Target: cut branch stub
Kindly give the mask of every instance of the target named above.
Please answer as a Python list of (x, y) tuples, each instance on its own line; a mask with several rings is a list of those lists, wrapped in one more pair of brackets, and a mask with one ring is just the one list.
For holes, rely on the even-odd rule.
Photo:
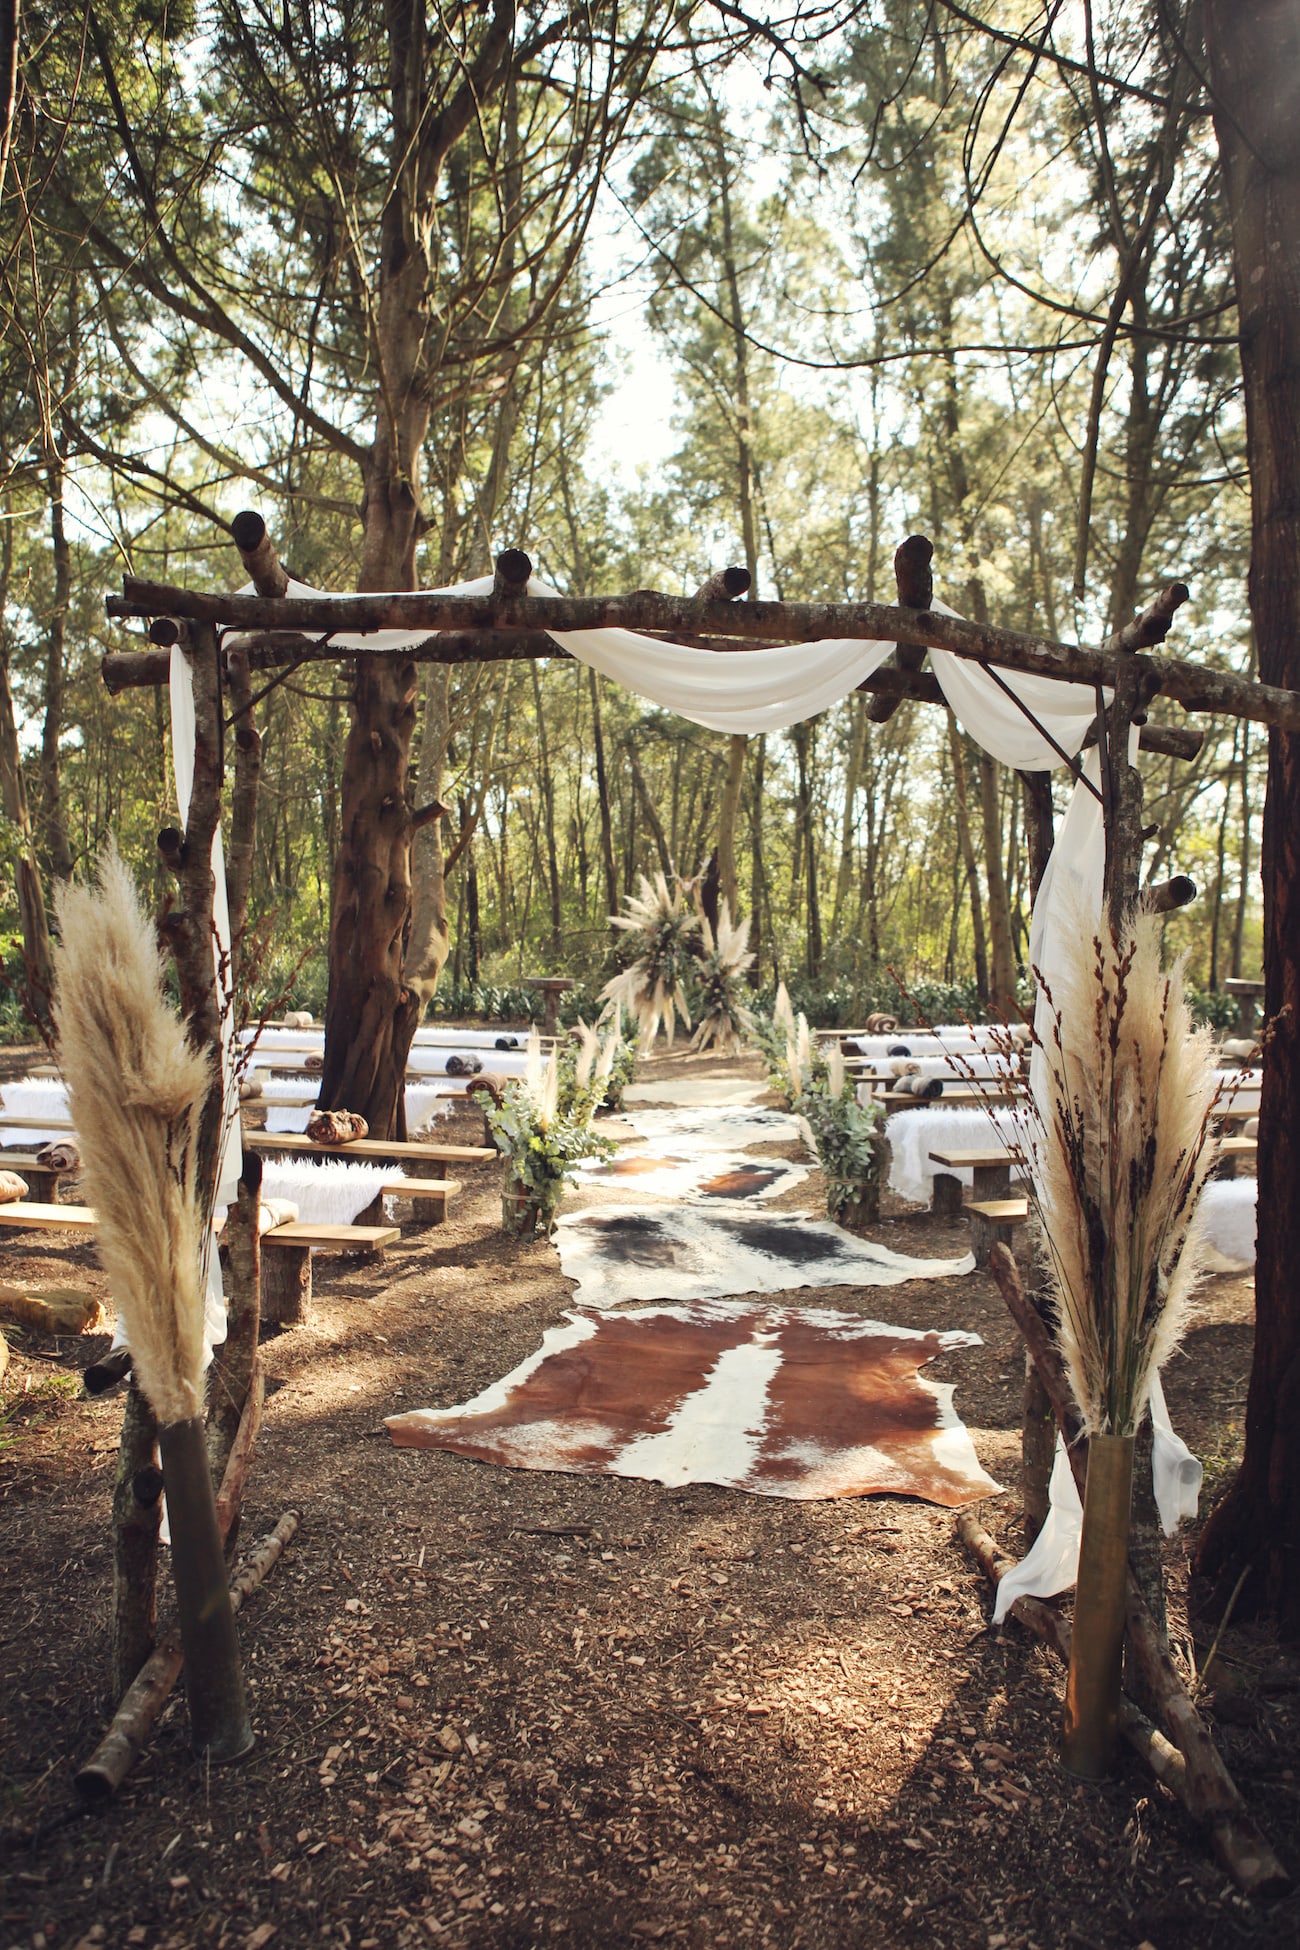
[(1195, 882), (1189, 876), (1177, 875), (1163, 882), (1148, 884), (1143, 894), (1144, 904), (1153, 913), (1166, 913), (1190, 904), (1196, 897), (1198, 889)]
[(745, 594), (750, 588), (752, 579), (748, 569), (741, 566), (730, 566), (709, 576), (695, 592), (695, 600), (732, 601)]
[(1137, 652), (1163, 642), (1169, 632), (1175, 613), (1190, 597), (1190, 590), (1185, 583), (1175, 582), (1168, 585), (1146, 609), (1103, 642), (1102, 653)]
[[(914, 535), (905, 539), (895, 553), (894, 564), (899, 606), (927, 612), (933, 600), (933, 545), (926, 536)], [(910, 674), (919, 673), (926, 654), (926, 646), (911, 640), (899, 640), (895, 645), (894, 668)], [(877, 696), (867, 708), (869, 722), (883, 724), (893, 716), (901, 701), (901, 694)]]
[(168, 650), (181, 640), (181, 625), (173, 618), (163, 616), (154, 618), (149, 625), (148, 634), (151, 641), (160, 647)]
[(183, 835), (178, 828), (168, 827), (160, 831), (157, 842), (159, 853), (164, 864), (173, 875), (179, 876), (186, 864), (186, 849)]
[(243, 510), (234, 517), (231, 524), (231, 533), (242, 559), (244, 567), (260, 596), (281, 597), (287, 593), (290, 578), (281, 563), (262, 516), (254, 510)]
[(532, 572), (532, 562), (526, 551), (510, 547), (499, 554), (495, 562), (494, 596), (508, 598), (524, 595)]

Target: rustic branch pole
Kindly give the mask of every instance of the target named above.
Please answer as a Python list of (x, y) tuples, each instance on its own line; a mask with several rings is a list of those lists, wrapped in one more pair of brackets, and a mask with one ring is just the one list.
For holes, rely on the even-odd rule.
[[(1127, 1592), (1127, 1633), (1131, 1660), (1154, 1707), (1184, 1758), (1186, 1781), (1185, 1803), (1195, 1818), (1209, 1825), (1216, 1856), (1243, 1889), (1272, 1894), (1290, 1886), (1290, 1879), (1257, 1829), (1171, 1659), (1167, 1645), (1131, 1572)], [(1081, 1498), (1086, 1488), (1086, 1444), (1077, 1438), (1078, 1423), (1061, 1358), (1047, 1327), (1026, 1295), (1013, 1257), (1005, 1245), (995, 1246), (988, 1268), (1035, 1361), (1058, 1420)]]
[[(894, 567), (899, 606), (927, 612), (933, 599), (933, 545), (926, 536), (914, 535), (905, 539), (895, 552)], [(900, 675), (913, 676), (919, 674), (926, 655), (926, 646), (920, 642), (901, 640), (895, 643), (893, 667)], [(877, 694), (867, 709), (869, 722), (883, 725), (892, 718), (906, 692), (892, 694)]]
[[(603, 628), (667, 631), (672, 636), (703, 634), (749, 643), (802, 642), (838, 637), (909, 641), (1001, 667), (1088, 685), (1113, 685), (1125, 652), (1089, 649), (939, 614), (864, 603), (705, 602), (651, 592), (589, 598), (450, 597), (429, 592), (280, 599), (207, 594), (125, 577), (123, 597), (107, 599), (110, 617), (169, 615), (246, 630), (302, 630), (326, 635), (394, 628), (419, 631), (578, 631)], [(1287, 729), (1300, 729), (1300, 694), (1167, 657), (1137, 654), (1146, 682), (1192, 711), (1219, 711)], [(323, 642), (308, 648), (303, 661), (338, 658), (338, 646)], [(464, 653), (456, 661), (477, 660)]]
[(260, 596), (281, 597), (287, 592), (290, 579), (279, 558), (262, 516), (254, 510), (245, 510), (235, 515), (231, 523), (231, 532), (245, 569)]
[[(182, 1670), (184, 1657), (179, 1634), (174, 1628), (167, 1633), (125, 1693), (104, 1736), (73, 1779), (80, 1794), (87, 1802), (100, 1803), (114, 1795), (139, 1755)], [(236, 1613), (269, 1572), (297, 1531), (300, 1520), (296, 1512), (285, 1513), (229, 1587), (232, 1613)]]
[(154, 1649), (157, 1622), (157, 1571), (162, 1479), (158, 1466), (156, 1421), (147, 1401), (133, 1378), (124, 1396), (123, 1419), (112, 1504), (113, 1572), (110, 1624), (109, 1683), (113, 1699), (122, 1696)]
[[(228, 1210), (224, 1237), (230, 1273), (226, 1282), (227, 1328), (226, 1341), (214, 1350), (207, 1386), (207, 1437), (209, 1461), (215, 1483), (222, 1480), (233, 1446), (251, 1420), (247, 1440), (253, 1441), (260, 1410), (249, 1416), (249, 1403), (261, 1399), (261, 1379), (258, 1352), (261, 1277), (259, 1213), (263, 1162), (258, 1154), (245, 1150), (235, 1201)], [(227, 1555), (237, 1541), (239, 1520), (235, 1511), (226, 1539)]]

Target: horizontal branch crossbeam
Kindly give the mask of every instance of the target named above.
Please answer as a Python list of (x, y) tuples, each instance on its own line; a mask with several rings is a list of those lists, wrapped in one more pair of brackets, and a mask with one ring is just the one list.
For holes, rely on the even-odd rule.
[[(185, 591), (127, 576), (122, 598), (108, 598), (108, 612), (114, 618), (171, 616), (249, 631), (287, 630), (355, 635), (390, 628), (464, 634), (453, 661), (481, 661), (558, 652), (506, 646), (501, 635), (618, 628), (708, 638), (737, 647), (838, 638), (914, 642), (1006, 669), (1091, 686), (1113, 684), (1121, 659), (1141, 665), (1143, 688), (1170, 696), (1187, 710), (1243, 718), (1290, 731), (1300, 731), (1300, 695), (1168, 656), (1113, 650), (1094, 650), (940, 614), (867, 603), (807, 603), (699, 601), (649, 591), (610, 597), (513, 598), (448, 596), (430, 593), (279, 599)], [(356, 654), (326, 643), (315, 651), (316, 660)], [(432, 653), (441, 661), (453, 648), (444, 642)]]

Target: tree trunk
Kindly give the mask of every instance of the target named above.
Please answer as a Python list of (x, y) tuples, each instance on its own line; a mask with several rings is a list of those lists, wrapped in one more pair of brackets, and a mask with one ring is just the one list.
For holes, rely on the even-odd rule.
[(596, 775), (602, 864), (605, 886), (607, 917), (618, 913), (619, 894), (614, 847), (612, 812), (606, 763), (599, 682), (595, 668), (587, 667), (592, 714), (594, 753)]
[(980, 789), (985, 875), (988, 892), (988, 909), (991, 958), (990, 1000), (995, 1013), (1008, 1019), (1015, 1010), (1015, 971), (1010, 904), (1002, 856), (1001, 813), (997, 764), (988, 752), (980, 750), (978, 766)]
[(48, 1021), (53, 981), (52, 953), (43, 890), (33, 841), (9, 671), (6, 623), (12, 559), (13, 523), (6, 518), (0, 543), (0, 809), (19, 835), (14, 865), (28, 1006), (44, 1021)]
[(982, 898), (970, 823), (963, 737), (955, 717), (948, 712), (949, 736), (954, 778), (954, 802), (958, 839), (970, 893), (974, 959), (977, 991), (982, 1002), (990, 999), (989, 967)]
[(720, 897), (727, 903), (733, 923), (740, 913), (738, 874), (735, 851), (736, 824), (743, 784), (748, 741), (745, 734), (734, 734), (729, 740), (726, 776), (719, 816), (717, 854)]
[[(1261, 680), (1272, 685), (1300, 685), (1300, 167), (1300, 118), (1295, 114), (1294, 79), (1300, 68), (1300, 10), (1292, 0), (1259, 0), (1243, 5), (1205, 0), (1203, 21), (1216, 130), (1231, 217), (1252, 505), (1250, 600)], [(1243, 1567), (1254, 1567), (1243, 1598), (1266, 1601), (1287, 1636), (1300, 1635), (1300, 1286), (1294, 1276), (1300, 1253), (1300, 999), (1300, 738), (1271, 730), (1263, 844), (1265, 1017), (1272, 1033), (1266, 1042), (1260, 1112), (1255, 1348), (1246, 1408), (1244, 1456), (1238, 1477), (1203, 1532), (1198, 1564), (1229, 1590)]]
[(47, 473), (54, 582), (53, 599), (49, 618), (41, 750), (42, 810), (46, 853), (53, 877), (60, 880), (71, 876), (73, 863), (62, 807), (60, 750), (64, 716), (67, 616), (72, 594), (72, 556), (65, 526), (63, 457), (55, 452)]

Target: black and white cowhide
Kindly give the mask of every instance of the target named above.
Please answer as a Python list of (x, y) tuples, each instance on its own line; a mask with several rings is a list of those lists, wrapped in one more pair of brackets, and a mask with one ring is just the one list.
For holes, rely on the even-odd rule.
[(561, 1217), (555, 1239), (564, 1276), (577, 1281), (576, 1302), (605, 1309), (630, 1301), (685, 1300), (780, 1292), (801, 1287), (894, 1285), (913, 1279), (953, 1277), (971, 1272), (975, 1262), (970, 1254), (956, 1260), (910, 1258), (805, 1213), (765, 1213), (721, 1200), (712, 1205), (596, 1207)]

